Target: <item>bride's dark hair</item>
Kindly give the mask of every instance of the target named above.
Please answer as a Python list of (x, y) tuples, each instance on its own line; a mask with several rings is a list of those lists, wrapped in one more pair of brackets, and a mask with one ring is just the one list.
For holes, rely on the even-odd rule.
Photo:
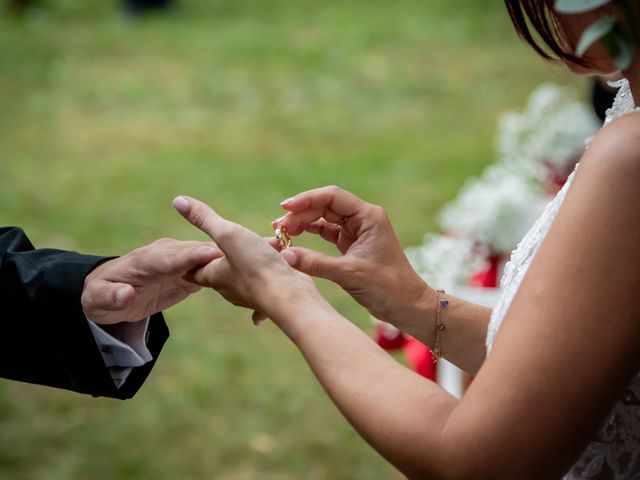
[[(515, 28), (520, 37), (533, 47), (535, 51), (547, 60), (554, 60), (558, 59), (568, 61), (580, 65), (588, 65), (584, 58), (579, 58), (561, 42), (559, 34), (560, 26), (553, 12), (555, 0), (504, 0)], [(551, 54), (538, 42), (541, 41), (550, 50)], [(539, 39), (534, 38), (534, 31)]]

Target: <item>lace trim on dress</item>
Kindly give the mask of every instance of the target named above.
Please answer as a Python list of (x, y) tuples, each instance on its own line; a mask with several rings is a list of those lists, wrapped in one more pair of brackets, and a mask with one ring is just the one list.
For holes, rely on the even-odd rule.
[(504, 272), (500, 283), (501, 295), (497, 305), (493, 310), (488, 328), (486, 343), (487, 349), (487, 354), (491, 351), (494, 339), (528, 269), (531, 262), (548, 231), (560, 208), (577, 170), (577, 165), (575, 170), (570, 176), (564, 186), (556, 196), (546, 207), (543, 213), (523, 239), (512, 253), (510, 261), (505, 265)]
[(606, 118), (604, 124), (605, 126), (624, 115), (636, 111), (640, 110), (640, 108), (636, 107), (635, 102), (630, 87), (630, 85), (627, 79), (620, 79), (622, 80), (608, 82), (609, 86), (619, 89), (612, 105), (606, 112)]
[[(640, 480), (640, 372), (627, 387), (593, 440), (563, 480), (605, 479), (623, 480)], [(548, 232), (560, 209), (577, 171), (577, 166), (563, 188), (547, 206), (542, 215), (512, 253), (510, 261), (506, 264), (501, 283), (502, 292), (497, 305), (492, 313), (487, 333), (487, 354), (490, 354), (496, 336), (504, 318), (533, 259)], [(612, 106), (608, 111), (605, 125), (626, 114), (639, 110), (635, 105), (628, 81), (622, 80), (610, 84), (620, 89)]]
[[(541, 216), (512, 253), (510, 261), (506, 264), (500, 284), (502, 292), (497, 304), (492, 313), (488, 328), (486, 342), (488, 354), (491, 350), (494, 339), (522, 281), (534, 256), (556, 217), (558, 212), (571, 185), (578, 167), (577, 165), (575, 170), (568, 179), (565, 185), (553, 200), (549, 203)], [(618, 93), (611, 108), (607, 110), (607, 117), (604, 126), (626, 114), (640, 110), (635, 104), (629, 83), (626, 79), (613, 82), (608, 83), (613, 87), (619, 87)]]

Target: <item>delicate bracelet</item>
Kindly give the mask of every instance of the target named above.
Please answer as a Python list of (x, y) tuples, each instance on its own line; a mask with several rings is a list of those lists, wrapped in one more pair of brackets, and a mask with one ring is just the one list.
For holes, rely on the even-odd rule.
[(449, 305), (449, 301), (442, 296), (446, 294), (447, 293), (442, 289), (436, 290), (437, 300), (435, 315), (435, 338), (432, 353), (434, 364), (442, 357), (440, 343), (440, 333), (446, 330), (446, 326), (442, 322), (441, 317), (442, 309), (446, 309)]

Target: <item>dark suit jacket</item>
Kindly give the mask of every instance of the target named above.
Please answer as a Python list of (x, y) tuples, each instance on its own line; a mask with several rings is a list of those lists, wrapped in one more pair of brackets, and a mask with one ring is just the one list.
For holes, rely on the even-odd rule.
[(168, 329), (161, 314), (153, 315), (149, 324), (147, 344), (155, 360), (140, 367), (134, 368), (124, 385), (117, 389), (102, 359), (81, 307), (80, 299), (86, 275), (94, 268), (107, 259), (54, 249), (35, 249), (21, 229), (16, 227), (0, 227), (0, 377), (66, 389), (93, 395), (125, 399), (134, 395), (147, 377), (169, 334)]

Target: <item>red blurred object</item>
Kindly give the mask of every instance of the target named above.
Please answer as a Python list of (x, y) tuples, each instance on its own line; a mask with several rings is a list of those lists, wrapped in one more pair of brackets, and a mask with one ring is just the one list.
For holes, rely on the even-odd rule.
[(408, 343), (408, 337), (401, 332), (382, 323), (381, 323), (376, 326), (375, 342), (386, 351), (392, 351), (402, 349)]
[(562, 188), (575, 168), (577, 161), (579, 161), (580, 155), (578, 155), (562, 169), (548, 162), (543, 162), (547, 172), (547, 183), (545, 189), (548, 195), (556, 195)]
[(489, 265), (486, 269), (475, 274), (471, 278), (469, 281), (471, 287), (494, 288), (498, 286), (498, 273), (500, 260), (500, 256), (495, 255), (489, 257), (487, 260)]
[(433, 361), (433, 357), (429, 348), (414, 338), (401, 332), (386, 324), (380, 323), (376, 328), (375, 341), (380, 347), (387, 351), (403, 350), (409, 364), (410, 368), (425, 378), (436, 381), (436, 365)]
[(436, 367), (432, 353), (429, 348), (419, 341), (410, 336), (404, 348), (405, 354), (412, 369), (420, 375), (431, 380), (436, 381), (437, 372)]

